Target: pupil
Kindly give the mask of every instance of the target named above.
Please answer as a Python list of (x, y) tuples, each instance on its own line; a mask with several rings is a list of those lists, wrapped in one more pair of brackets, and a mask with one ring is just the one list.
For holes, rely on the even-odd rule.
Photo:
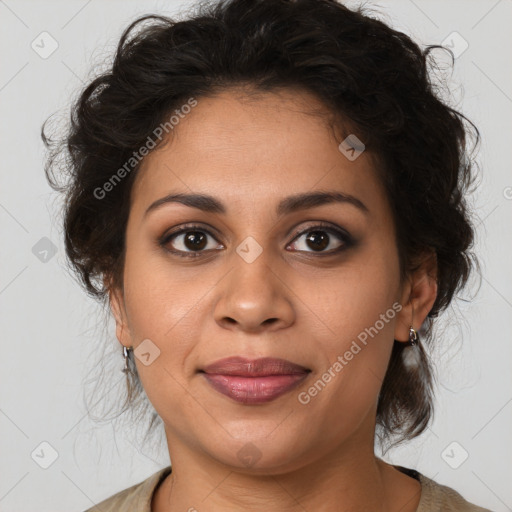
[(329, 240), (329, 236), (325, 232), (319, 231), (314, 231), (309, 234), (306, 240), (312, 249), (316, 249), (320, 250), (324, 249), (328, 246)]
[(191, 231), (186, 234), (185, 239), (185, 244), (188, 249), (194, 250), (203, 249), (206, 244), (206, 236), (202, 233), (198, 231)]

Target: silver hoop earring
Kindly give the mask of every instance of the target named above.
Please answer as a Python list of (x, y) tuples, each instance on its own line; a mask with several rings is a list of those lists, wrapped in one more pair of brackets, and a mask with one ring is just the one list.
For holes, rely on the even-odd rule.
[(125, 374), (131, 373), (131, 369), (130, 369), (128, 364), (129, 360), (129, 352), (133, 350), (133, 347), (129, 347), (123, 346), (123, 353), (125, 366), (122, 370), (122, 372), (127, 373)]
[(402, 352), (402, 357), (404, 365), (407, 369), (416, 369), (420, 366), (421, 362), (421, 357), (420, 351), (418, 346), (419, 342), (419, 336), (417, 331), (411, 326), (409, 330), (409, 339), (408, 343), (404, 348)]
[(419, 340), (419, 336), (416, 330), (411, 326), (409, 330), (409, 346), (415, 346)]

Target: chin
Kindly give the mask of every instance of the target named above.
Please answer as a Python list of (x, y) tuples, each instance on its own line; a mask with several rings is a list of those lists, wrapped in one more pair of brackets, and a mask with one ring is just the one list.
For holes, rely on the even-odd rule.
[(204, 450), (209, 453), (212, 458), (223, 464), (252, 473), (277, 474), (283, 473), (292, 468), (298, 455), (297, 446), (303, 446), (303, 441), (298, 434), (297, 438), (284, 429), (280, 434), (276, 434), (276, 421), (271, 427), (275, 430), (271, 435), (259, 429), (249, 425), (245, 433), (232, 437), (224, 432), (223, 439), (212, 443), (210, 436), (208, 446), (204, 446)]

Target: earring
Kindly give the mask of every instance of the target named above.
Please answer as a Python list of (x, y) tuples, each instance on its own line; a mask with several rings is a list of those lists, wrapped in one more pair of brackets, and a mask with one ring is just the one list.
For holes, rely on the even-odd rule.
[(419, 337), (417, 331), (411, 326), (409, 330), (409, 346), (415, 346), (419, 340)]
[(132, 372), (131, 371), (128, 365), (129, 357), (129, 351), (133, 350), (133, 347), (129, 347), (123, 346), (123, 354), (124, 358), (125, 366), (121, 371), (127, 374)]
[(404, 348), (402, 352), (403, 363), (407, 369), (414, 369), (418, 368), (421, 362), (420, 351), (418, 346), (419, 340), (419, 336), (417, 331), (411, 326), (409, 330), (409, 339), (408, 344)]

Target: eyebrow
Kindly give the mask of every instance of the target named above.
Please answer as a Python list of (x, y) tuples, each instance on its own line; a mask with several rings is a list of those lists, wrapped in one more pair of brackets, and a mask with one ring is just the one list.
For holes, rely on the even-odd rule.
[[(336, 203), (350, 204), (356, 207), (361, 211), (368, 215), (369, 210), (363, 202), (357, 198), (349, 194), (333, 191), (326, 192), (322, 191), (315, 191), (288, 196), (280, 201), (275, 211), (279, 217), (301, 210), (308, 209), (327, 204)], [(227, 209), (221, 201), (212, 196), (205, 194), (196, 194), (172, 193), (157, 200), (150, 205), (145, 212), (144, 217), (168, 203), (178, 203), (210, 213), (223, 214), (227, 214)]]

